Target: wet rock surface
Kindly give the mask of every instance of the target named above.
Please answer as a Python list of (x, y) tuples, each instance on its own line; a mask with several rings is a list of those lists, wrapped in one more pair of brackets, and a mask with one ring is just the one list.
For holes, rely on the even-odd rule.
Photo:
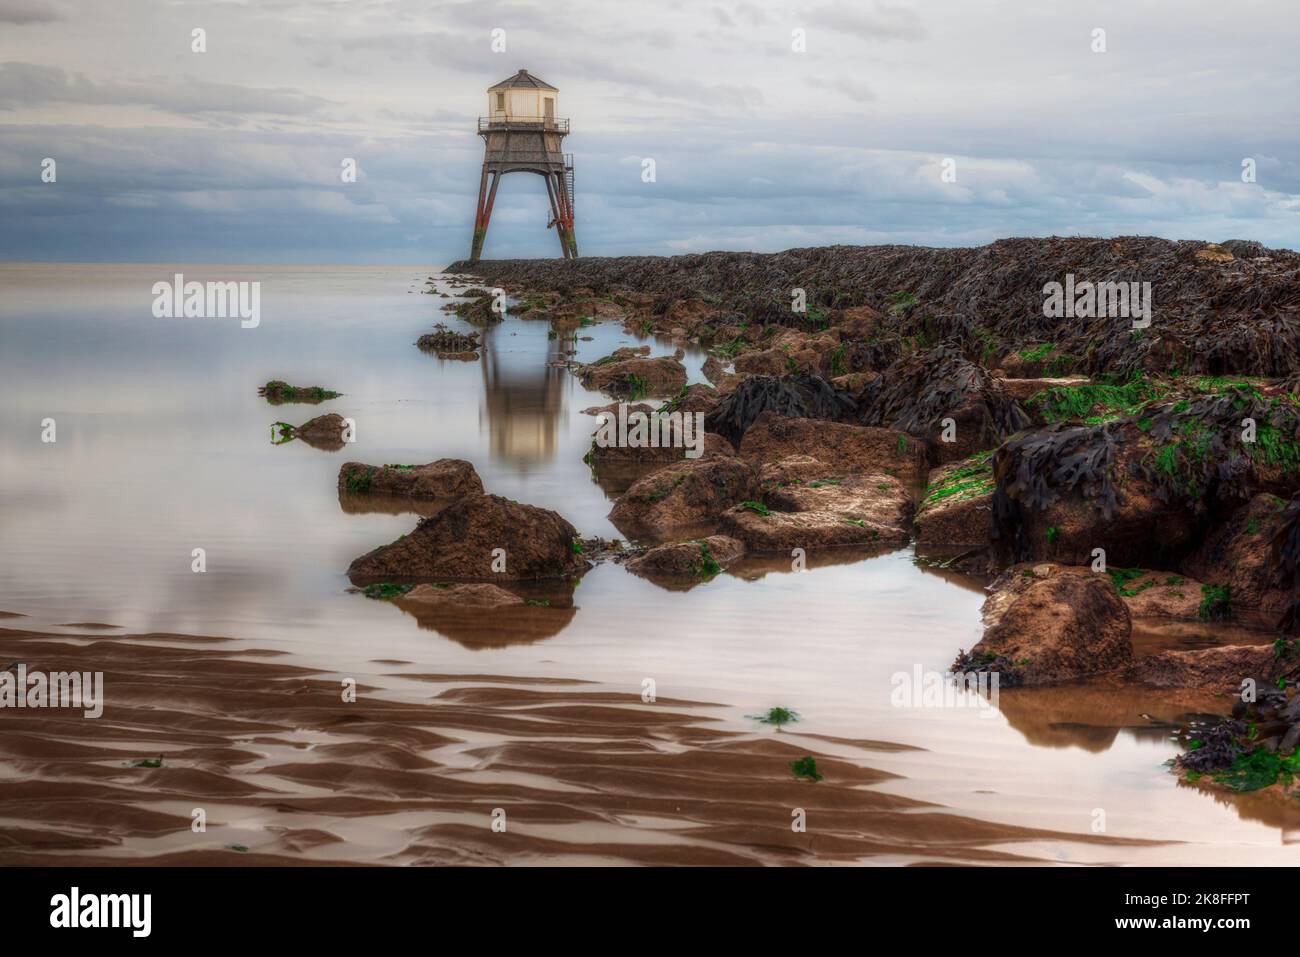
[(858, 475), (779, 486), (767, 492), (762, 502), (743, 503), (726, 511), (721, 518), (722, 529), (755, 551), (788, 551), (795, 548), (808, 550), (851, 545), (905, 545), (910, 537), (909, 519), (912, 506), (910, 495), (897, 480), (885, 474)]
[(1044, 578), (1032, 577), (1012, 592), (995, 590), (984, 609), (985, 633), (970, 651), (959, 656), (953, 667), (954, 672), (989, 670), (1000, 672), (1002, 682), (1010, 686), (1050, 684), (1090, 677), (1126, 668), (1132, 660), (1130, 613), (1111, 583), (1096, 577), (1062, 574)]
[(496, 495), (466, 495), (435, 516), (423, 519), (412, 532), (353, 561), (347, 572), (355, 585), (384, 581), (507, 581), (577, 577), (589, 567), (573, 545), (578, 536), (574, 527), (553, 511), (516, 502)]
[(481, 480), (470, 461), (456, 459), (441, 459), (424, 465), (371, 465), (355, 462), (346, 463), (340, 468), (337, 485), (340, 492), (355, 495), (374, 495), (425, 499), (450, 499), (469, 494), (480, 494), (484, 491)]
[(739, 447), (739, 456), (759, 463), (776, 461), (796, 455), (804, 455), (818, 460), (843, 473), (882, 473), (909, 480), (923, 476), (927, 470), (924, 445), (897, 430), (782, 416), (765, 411), (746, 431)]
[(684, 578), (694, 580), (705, 580), (714, 576), (724, 567), (742, 557), (745, 551), (743, 543), (731, 537), (720, 535), (712, 535), (703, 538), (654, 546), (626, 562), (629, 571), (648, 578)]
[(577, 373), (585, 386), (608, 394), (636, 399), (649, 396), (670, 396), (685, 387), (687, 379), (685, 368), (679, 360), (673, 357), (663, 356), (651, 358), (638, 357), (621, 359), (613, 357), (580, 367)]
[(719, 516), (733, 504), (759, 496), (759, 483), (756, 469), (749, 463), (733, 457), (717, 456), (677, 462), (657, 470), (634, 483), (616, 502), (608, 517), (620, 531), (632, 537), (662, 540), (675, 537), (678, 530), (716, 527)]

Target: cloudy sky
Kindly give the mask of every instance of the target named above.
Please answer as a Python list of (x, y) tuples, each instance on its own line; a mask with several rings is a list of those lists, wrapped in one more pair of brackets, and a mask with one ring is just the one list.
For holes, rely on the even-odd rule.
[[(483, 149), (474, 129), (488, 87), (523, 67), (560, 88), (560, 114), (573, 120), (566, 148), (576, 155), (578, 240), (585, 255), (659, 254), (716, 249), (770, 250), (833, 243), (980, 244), (1003, 236), (1144, 234), (1214, 240), (1243, 237), (1300, 249), (1300, 11), (1293, 0), (1059, 0), (809, 0), (805, 2), (622, 0), (416, 2), (405, 0), (0, 0), (0, 259), (50, 261), (443, 263), (467, 253)], [(523, 174), (504, 178), (485, 252), (488, 257), (558, 255), (542, 181)], [(339, 181), (345, 156), (360, 165), (356, 184)], [(44, 158), (56, 160), (57, 182), (40, 181)], [(193, 29), (206, 30), (207, 51), (191, 51)], [(656, 182), (642, 182), (643, 159), (655, 159)], [(490, 48), (495, 28), (505, 30), (506, 52)], [(944, 159), (955, 160), (956, 182), (943, 181)], [(1241, 181), (1246, 158), (1254, 160), (1256, 182)], [(792, 50), (794, 30), (805, 31), (806, 51)], [(1105, 53), (1092, 52), (1098, 28), (1105, 31)]]

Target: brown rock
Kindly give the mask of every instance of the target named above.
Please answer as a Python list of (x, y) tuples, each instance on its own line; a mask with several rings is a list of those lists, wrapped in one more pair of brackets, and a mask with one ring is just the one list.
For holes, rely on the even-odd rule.
[(457, 459), (441, 459), (428, 464), (413, 466), (389, 465), (377, 466), (354, 462), (346, 463), (339, 471), (337, 487), (341, 493), (365, 494), (426, 499), (454, 498), (469, 494), (483, 494), (482, 481), (469, 461)]
[(760, 481), (764, 489), (772, 489), (780, 486), (839, 477), (835, 470), (818, 459), (805, 455), (793, 455), (776, 461), (763, 463), (760, 470)]
[(506, 605), (524, 604), (524, 600), (510, 591), (489, 583), (465, 583), (443, 586), (428, 583), (418, 585), (397, 601), (431, 607), (444, 606), (491, 608)]
[(803, 418), (784, 417), (765, 411), (745, 432), (739, 450), (741, 457), (758, 462), (776, 461), (794, 455), (805, 455), (821, 461), (843, 474), (858, 473), (886, 473), (908, 481), (916, 480), (926, 474), (926, 451), (923, 443), (896, 430)]
[(678, 462), (657, 470), (633, 484), (617, 501), (609, 516), (614, 525), (627, 535), (661, 540), (677, 536), (681, 530), (711, 528), (724, 510), (739, 502), (758, 497), (759, 489), (756, 470), (748, 463), (733, 457), (715, 456)]
[[(354, 584), (382, 581), (510, 581), (570, 577), (583, 573), (588, 565), (574, 550), (573, 544), (578, 532), (554, 511), (514, 502), (496, 495), (469, 495), (459, 499), (434, 517), (423, 519), (412, 532), (353, 561), (348, 573)], [(494, 549), (505, 549), (505, 570), (497, 573), (492, 569)]]
[(843, 479), (780, 487), (768, 492), (765, 501), (767, 512), (744, 505), (733, 507), (721, 516), (722, 529), (756, 551), (788, 550), (795, 548), (813, 549), (849, 545), (905, 545), (909, 539), (908, 521), (911, 509), (911, 499), (904, 487), (890, 475), (852, 475)]
[(580, 368), (579, 375), (584, 385), (613, 395), (626, 395), (636, 399), (645, 396), (669, 396), (679, 391), (686, 385), (687, 379), (685, 368), (679, 360), (673, 357), (662, 356), (653, 358), (634, 358), (594, 363)]
[(700, 383), (696, 383), (686, 387), (684, 391), (676, 396), (664, 407), (670, 411), (679, 411), (690, 414), (698, 412), (707, 415), (722, 397), (716, 389), (708, 385)]
[(1254, 679), (1258, 687), (1275, 687), (1279, 678), (1295, 665), (1278, 659), (1271, 645), (1232, 645), (1204, 649), (1167, 651), (1145, 657), (1132, 664), (1125, 673), (1127, 678), (1158, 688), (1169, 689), (1184, 688), (1240, 693), (1244, 678)]
[(713, 535), (702, 539), (658, 545), (627, 562), (628, 571), (648, 577), (665, 576), (676, 576), (698, 578), (711, 577), (706, 563), (710, 558), (720, 566), (724, 566), (741, 557), (745, 551), (743, 543), (731, 537), (720, 535)]
[(987, 606), (997, 598), (996, 592), (985, 605), (986, 631), (972, 651), (955, 665), (956, 670), (966, 670), (999, 659), (1011, 663), (998, 669), (1011, 671), (1015, 681), (1028, 685), (1048, 684), (1091, 676), (1126, 667), (1132, 660), (1130, 612), (1108, 580), (1080, 575), (1058, 574), (1026, 581), (1009, 600), (1001, 600), (992, 610)]

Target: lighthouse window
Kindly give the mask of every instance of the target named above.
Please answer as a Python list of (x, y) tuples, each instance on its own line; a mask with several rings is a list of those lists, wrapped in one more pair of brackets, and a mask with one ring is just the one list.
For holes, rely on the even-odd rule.
[(505, 93), (496, 93), (496, 109), (502, 111), (505, 109)]

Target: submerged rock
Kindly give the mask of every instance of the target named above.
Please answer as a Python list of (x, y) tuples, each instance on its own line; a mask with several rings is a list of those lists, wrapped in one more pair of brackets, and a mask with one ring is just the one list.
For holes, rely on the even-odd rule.
[(428, 499), (456, 498), (468, 494), (480, 494), (484, 491), (481, 480), (470, 461), (456, 459), (441, 459), (424, 465), (389, 465), (377, 466), (354, 462), (344, 463), (339, 472), (337, 485), (340, 492), (356, 495), (374, 494), (383, 496)]
[(555, 512), (493, 495), (466, 495), (435, 516), (423, 519), (412, 532), (353, 561), (348, 573), (354, 584), (376, 581), (511, 581), (572, 577), (584, 573), (588, 565), (575, 548), (576, 529)]

